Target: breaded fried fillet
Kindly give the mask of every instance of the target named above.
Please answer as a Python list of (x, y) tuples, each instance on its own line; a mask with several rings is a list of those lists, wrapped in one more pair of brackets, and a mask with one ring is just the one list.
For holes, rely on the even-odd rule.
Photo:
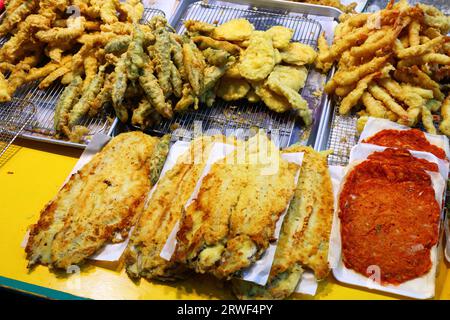
[(268, 283), (262, 286), (234, 278), (232, 284), (234, 292), (239, 299), (284, 299), (293, 293), (298, 284), (304, 269), (308, 268), (313, 270), (317, 279), (321, 280), (328, 275), (329, 267), (327, 260), (329, 239), (333, 213), (333, 196), (331, 182), (327, 165), (327, 152), (316, 152), (311, 147), (293, 146), (283, 152), (304, 152), (304, 156), (299, 179), (295, 194), (283, 223)]
[(167, 261), (160, 257), (161, 251), (176, 222), (180, 219), (183, 206), (184, 206), (194, 190), (196, 184), (204, 168), (207, 156), (213, 143), (213, 137), (205, 136), (192, 141), (189, 150), (178, 159), (174, 167), (161, 178), (146, 207), (132, 235), (126, 256), (126, 269), (131, 278), (144, 277), (148, 279), (172, 280), (182, 276), (183, 266)]
[(210, 272), (219, 278), (231, 278), (260, 258), (267, 248), (273, 236), (275, 224), (287, 206), (294, 192), (295, 186), (295, 176), (298, 169), (298, 165), (283, 160), (277, 147), (262, 134), (258, 134), (242, 145), (238, 147), (223, 160), (213, 164), (208, 174), (203, 180), (197, 198), (186, 210), (183, 216), (177, 236), (178, 243), (174, 259), (201, 273)]
[(158, 156), (154, 155), (155, 149), (164, 152), (165, 148), (157, 147), (160, 139), (138, 132), (122, 133), (114, 138), (87, 164), (70, 178), (57, 195), (42, 211), (38, 223), (32, 226), (26, 249), (29, 268), (39, 263), (54, 268), (67, 268), (68, 266), (81, 263), (108, 242), (113, 241), (118, 234), (125, 238), (137, 215), (141, 212), (144, 200), (151, 187), (149, 176), (151, 159), (155, 157), (161, 159), (165, 158), (164, 153)]

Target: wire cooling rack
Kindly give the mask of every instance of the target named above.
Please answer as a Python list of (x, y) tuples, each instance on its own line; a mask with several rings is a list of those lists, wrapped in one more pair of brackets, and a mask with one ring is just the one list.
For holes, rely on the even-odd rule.
[[(55, 136), (54, 123), (53, 119), (56, 104), (64, 88), (63, 84), (55, 83), (44, 91), (38, 88), (39, 81), (35, 81), (24, 85), (18, 89), (14, 95), (14, 100), (10, 102), (0, 104), (0, 121), (16, 116), (15, 107), (21, 101), (29, 101), (35, 108), (35, 113), (32, 120), (25, 127), (20, 135), (27, 138), (53, 143), (66, 145), (83, 148), (89, 143), (91, 136), (97, 133), (109, 134), (114, 129), (113, 120), (114, 114), (112, 108), (107, 108), (94, 117), (83, 117), (79, 124), (88, 128), (89, 132), (80, 143), (75, 143), (63, 140), (58, 140)], [(152, 17), (156, 15), (165, 15), (162, 11), (155, 9), (145, 8), (142, 22), (146, 22)], [(4, 44), (5, 38), (0, 39), (0, 45)]]
[(22, 131), (32, 120), (34, 116), (35, 108), (31, 102), (13, 99), (9, 107), (0, 108), (0, 167), (18, 150), (11, 146), (14, 141)]
[[(191, 110), (179, 115), (170, 120), (166, 120), (146, 131), (150, 133), (163, 134), (171, 132), (174, 138), (188, 140), (192, 139), (198, 130), (226, 134), (233, 132), (241, 132), (244, 137), (250, 129), (261, 128), (266, 130), (273, 137), (277, 137), (280, 147), (288, 146), (295, 125), (296, 117), (294, 113), (279, 114), (271, 111), (262, 103), (252, 104), (245, 100), (232, 102), (228, 102), (218, 99), (211, 108), (201, 105), (198, 110)], [(221, 24), (231, 19), (238, 18), (244, 18), (250, 21), (257, 30), (266, 30), (275, 25), (281, 25), (294, 30), (293, 40), (297, 41), (316, 47), (318, 38), (322, 30), (321, 24), (313, 20), (301, 17), (294, 17), (265, 11), (241, 9), (218, 5), (206, 4), (197, 2), (190, 5), (174, 26), (178, 33), (182, 34), (185, 30), (183, 22), (187, 20), (199, 20), (204, 22)], [(309, 76), (301, 95), (309, 102), (314, 98), (304, 93), (309, 81)], [(304, 135), (304, 130), (301, 130), (300, 135)]]

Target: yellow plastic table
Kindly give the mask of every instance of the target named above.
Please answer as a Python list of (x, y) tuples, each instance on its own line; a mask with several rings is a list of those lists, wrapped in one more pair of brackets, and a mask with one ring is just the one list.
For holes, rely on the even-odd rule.
[[(31, 271), (27, 270), (24, 250), (21, 245), (29, 225), (36, 222), (44, 205), (53, 198), (80, 156), (81, 150), (18, 139), (11, 149), (9, 159), (0, 161), (0, 285), (22, 291), (42, 296), (59, 299), (83, 298), (98, 299), (232, 299), (233, 296), (227, 284), (208, 276), (194, 276), (190, 279), (173, 283), (149, 282), (145, 280), (135, 283), (128, 278), (121, 263), (89, 263), (81, 269), (79, 273), (69, 274), (51, 272), (45, 267), (39, 266)], [(297, 294), (293, 295), (293, 299), (396, 299), (400, 297), (340, 284), (331, 276), (319, 285), (318, 292), (314, 297)], [(439, 267), (435, 299), (450, 299), (450, 279), (449, 264), (442, 261)]]

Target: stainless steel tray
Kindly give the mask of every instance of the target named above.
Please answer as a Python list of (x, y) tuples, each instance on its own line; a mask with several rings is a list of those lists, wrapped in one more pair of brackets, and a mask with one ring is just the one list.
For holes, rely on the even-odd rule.
[[(15, 107), (28, 101), (35, 106), (35, 112), (33, 118), (20, 134), (21, 137), (34, 140), (80, 148), (85, 148), (94, 134), (101, 133), (111, 135), (118, 122), (114, 117), (114, 113), (111, 107), (105, 110), (95, 117), (86, 117), (81, 120), (80, 125), (86, 126), (89, 130), (89, 134), (85, 137), (81, 143), (76, 143), (64, 140), (57, 139), (53, 136), (55, 135), (53, 120), (55, 106), (64, 88), (61, 84), (56, 83), (45, 90), (40, 90), (38, 87), (39, 82), (35, 81), (19, 88), (11, 102), (0, 104), (0, 120), (9, 118), (14, 115)], [(156, 15), (165, 15), (161, 10), (147, 8), (144, 12), (143, 22), (147, 21), (152, 17)], [(0, 45), (4, 44), (5, 40), (4, 38), (0, 40)]]
[[(183, 114), (177, 115), (170, 121), (166, 121), (146, 131), (153, 134), (162, 134), (171, 132), (174, 127), (178, 128), (171, 133), (175, 139), (191, 140), (200, 130), (211, 132), (247, 136), (248, 130), (256, 127), (265, 129), (273, 136), (277, 136), (279, 145), (283, 147), (299, 140), (306, 144), (314, 145), (321, 115), (321, 96), (317, 97), (314, 93), (322, 88), (323, 76), (314, 70), (310, 70), (305, 88), (302, 91), (302, 95), (310, 104), (314, 110), (314, 125), (306, 131), (298, 123), (292, 113), (279, 114), (271, 111), (262, 104), (252, 104), (245, 101), (227, 102), (218, 99), (212, 108), (201, 106), (197, 111), (189, 111)], [(254, 24), (257, 29), (264, 30), (274, 25), (282, 25), (295, 29), (294, 40), (316, 46), (319, 34), (326, 29), (330, 29), (332, 21), (342, 13), (336, 8), (285, 1), (263, 0), (244, 0), (212, 1), (204, 2), (191, 0), (181, 1), (170, 21), (178, 33), (184, 32), (183, 20), (194, 19), (212, 23), (215, 22), (222, 23), (233, 18), (244, 17)]]

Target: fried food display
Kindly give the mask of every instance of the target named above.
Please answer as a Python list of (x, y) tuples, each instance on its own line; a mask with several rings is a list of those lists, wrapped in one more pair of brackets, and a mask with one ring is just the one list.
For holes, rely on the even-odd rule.
[(210, 273), (221, 279), (229, 279), (237, 275), (256, 261), (264, 254), (274, 233), (276, 223), (287, 207), (295, 189), (295, 178), (298, 166), (281, 158), (279, 149), (262, 134), (258, 134), (239, 146), (222, 160), (213, 164), (209, 172), (202, 181), (197, 197), (186, 209), (182, 217), (177, 235), (177, 245), (172, 259), (200, 273)]
[[(235, 19), (218, 26), (191, 20), (185, 22), (187, 33), (202, 51), (205, 57), (211, 54), (207, 50), (217, 50), (226, 51), (235, 58), (227, 64), (223, 74), (221, 74), (222, 80), (213, 82), (218, 86), (211, 86), (213, 92), (212, 97), (217, 96), (227, 101), (239, 100), (245, 98), (252, 103), (262, 100), (267, 107), (276, 112), (284, 112), (293, 111), (301, 118), (306, 125), (310, 125), (312, 121), (312, 113), (308, 106), (307, 101), (303, 99), (299, 91), (304, 85), (307, 73), (306, 66), (313, 63), (317, 55), (313, 47), (297, 42), (291, 42), (294, 33), (292, 29), (281, 26), (272, 26), (267, 31), (257, 30), (246, 19)], [(295, 79), (287, 83), (283, 82), (291, 77)], [(300, 78), (298, 84), (292, 85), (292, 82)], [(191, 98), (189, 102), (194, 100), (194, 106), (197, 106), (197, 101)], [(283, 76), (284, 71), (288, 74)]]
[(294, 292), (305, 268), (312, 270), (319, 281), (326, 278), (330, 270), (328, 263), (328, 245), (330, 236), (334, 205), (331, 181), (328, 170), (327, 159), (329, 152), (316, 152), (311, 147), (292, 146), (282, 152), (304, 152), (304, 157), (296, 190), (283, 223), (268, 283), (264, 287), (238, 279), (232, 279), (233, 290), (239, 299), (283, 299), (288, 297)]
[(137, 218), (142, 210), (145, 198), (151, 187), (149, 177), (153, 171), (159, 172), (164, 163), (168, 148), (157, 147), (159, 143), (168, 145), (170, 139), (164, 138), (160, 139), (146, 135), (140, 132), (122, 133), (113, 139), (88, 163), (80, 170), (71, 177), (54, 198), (42, 211), (38, 222), (31, 227), (30, 236), (26, 248), (29, 269), (38, 263), (51, 267), (64, 269), (72, 265), (79, 265), (109, 242), (120, 242), (117, 237), (126, 238), (131, 226), (135, 224)]
[[(8, 2), (5, 16), (0, 25), (0, 36), (12, 35), (0, 49), (0, 61), (4, 66), (8, 65), (7, 70), (2, 69), (0, 79), (0, 102), (9, 102), (18, 88), (26, 83), (39, 80), (39, 89), (46, 89), (58, 80), (67, 85), (57, 104), (54, 119), (54, 126), (57, 138), (68, 138), (77, 143), (82, 137), (79, 124), (84, 116), (97, 114), (104, 104), (92, 110), (93, 102), (105, 84), (105, 80), (112, 67), (104, 55), (108, 52), (103, 49), (110, 41), (124, 35), (130, 37), (133, 32), (133, 23), (138, 23), (143, 14), (143, 6), (140, 1), (128, 0), (121, 2), (113, 0), (101, 2), (90, 0), (63, 0), (59, 1), (49, 0), (38, 1), (30, 0), (19, 0)], [(69, 8), (79, 9), (78, 14), (71, 14)], [(85, 127), (84, 132), (88, 131)]]
[(181, 219), (183, 208), (194, 190), (196, 184), (205, 166), (208, 155), (215, 140), (225, 142), (225, 137), (203, 136), (192, 141), (188, 150), (177, 159), (177, 163), (158, 181), (157, 187), (152, 194), (142, 215), (133, 232), (126, 255), (126, 269), (129, 276), (134, 279), (142, 277), (149, 279), (157, 279), (166, 281), (182, 278), (185, 272), (184, 266), (175, 262), (167, 261), (160, 257), (161, 251), (177, 221)]
[[(401, 0), (398, 2), (390, 1), (386, 8), (375, 13), (349, 14), (340, 16), (340, 23), (336, 28), (333, 44), (329, 47), (323, 34), (319, 40), (319, 53), (315, 62), (317, 68), (327, 72), (335, 61), (338, 67), (336, 73), (325, 86), (325, 91), (329, 94), (334, 94), (339, 102), (339, 113), (344, 116), (354, 110), (360, 110), (359, 114), (358, 127), (362, 129), (368, 116), (384, 118), (412, 127), (421, 123), (429, 133), (438, 133), (433, 121), (445, 118), (443, 114), (444, 88), (441, 84), (449, 79), (447, 70), (450, 64), (449, 45), (450, 17), (446, 16), (437, 9), (427, 5), (410, 6), (406, 0)], [(448, 134), (444, 125), (441, 133)]]
[(352, 167), (345, 179), (339, 198), (339, 216), (341, 223), (341, 233), (343, 262), (346, 267), (368, 277), (372, 275), (371, 266), (379, 266), (381, 285), (392, 284), (397, 285), (422, 276), (428, 273), (432, 266), (431, 249), (438, 243), (440, 214), (440, 206), (436, 199), (431, 178), (427, 171), (438, 171), (437, 165), (426, 160), (413, 157), (406, 149), (388, 149), (382, 152), (376, 152), (369, 156), (367, 160)]

